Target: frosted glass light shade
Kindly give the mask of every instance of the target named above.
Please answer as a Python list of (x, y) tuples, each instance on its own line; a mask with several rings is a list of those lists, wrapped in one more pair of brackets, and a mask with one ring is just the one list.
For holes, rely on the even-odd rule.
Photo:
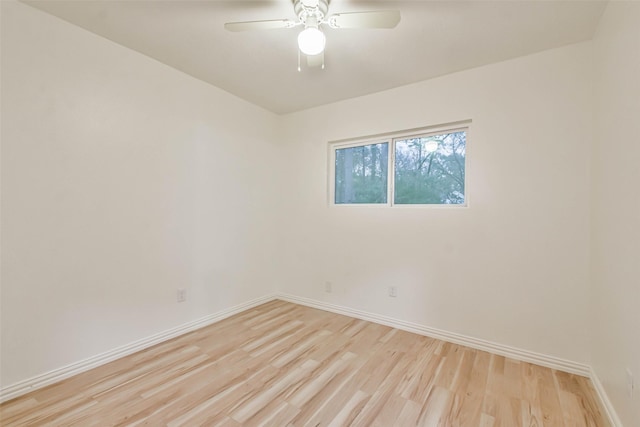
[(309, 55), (315, 55), (319, 54), (324, 50), (326, 41), (325, 35), (318, 29), (313, 27), (309, 27), (299, 33), (298, 38), (298, 44), (299, 48), (304, 54)]

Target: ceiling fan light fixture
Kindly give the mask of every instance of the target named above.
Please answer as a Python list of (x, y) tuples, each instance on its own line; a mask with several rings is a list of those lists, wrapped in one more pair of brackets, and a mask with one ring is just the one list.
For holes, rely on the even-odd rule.
[(299, 33), (298, 38), (298, 45), (301, 52), (307, 55), (317, 55), (323, 52), (326, 42), (326, 38), (322, 31), (317, 28), (309, 26)]
[(439, 147), (438, 141), (434, 139), (433, 139), (426, 141), (425, 148), (427, 152), (428, 153), (432, 153), (438, 150), (438, 145)]
[(351, 12), (328, 15), (330, 0), (288, 0), (293, 3), (293, 7), (297, 20), (288, 19), (253, 21), (231, 22), (225, 23), (225, 30), (236, 32), (254, 30), (265, 30), (282, 28), (305, 27), (298, 35), (298, 68), (300, 72), (300, 59), (301, 53), (306, 55), (308, 67), (324, 66), (324, 52), (326, 43), (326, 39), (321, 27), (335, 29), (395, 28), (400, 20), (400, 12), (396, 10), (390, 10), (359, 12)]

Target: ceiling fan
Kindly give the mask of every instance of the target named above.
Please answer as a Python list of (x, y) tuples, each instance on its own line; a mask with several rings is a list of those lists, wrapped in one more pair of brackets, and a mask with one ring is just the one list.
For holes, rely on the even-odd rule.
[[(298, 35), (298, 43), (299, 51), (306, 55), (308, 67), (320, 65), (324, 68), (324, 51), (326, 39), (321, 26), (327, 26), (334, 29), (360, 29), (383, 28), (393, 28), (400, 22), (400, 11), (394, 10), (343, 13), (327, 15), (330, 0), (292, 0), (297, 20), (286, 19), (237, 22), (225, 23), (225, 29), (234, 32), (301, 27), (305, 27)], [(298, 70), (300, 70), (300, 58), (298, 54)]]

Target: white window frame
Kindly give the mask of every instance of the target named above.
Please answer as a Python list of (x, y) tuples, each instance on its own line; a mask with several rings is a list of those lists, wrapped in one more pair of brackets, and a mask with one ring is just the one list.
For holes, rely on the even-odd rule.
[[(328, 205), (336, 207), (365, 207), (428, 208), (444, 208), (451, 209), (469, 207), (468, 189), (469, 152), (468, 145), (470, 137), (471, 120), (412, 129), (377, 135), (333, 141), (328, 142)], [(465, 184), (464, 203), (460, 204), (394, 204), (395, 156), (395, 148), (396, 142), (408, 139), (426, 137), (463, 131), (466, 133), (465, 148)], [(336, 150), (376, 144), (388, 143), (387, 188), (387, 203), (335, 203), (335, 174)]]

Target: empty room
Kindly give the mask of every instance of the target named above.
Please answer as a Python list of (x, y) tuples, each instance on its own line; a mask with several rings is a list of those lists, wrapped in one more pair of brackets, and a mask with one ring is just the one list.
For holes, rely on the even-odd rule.
[(243, 0), (1, 0), (1, 161), (0, 426), (527, 426), (640, 427), (640, 194), (634, 186), (640, 182), (640, 1), (520, 0), (489, 1)]

